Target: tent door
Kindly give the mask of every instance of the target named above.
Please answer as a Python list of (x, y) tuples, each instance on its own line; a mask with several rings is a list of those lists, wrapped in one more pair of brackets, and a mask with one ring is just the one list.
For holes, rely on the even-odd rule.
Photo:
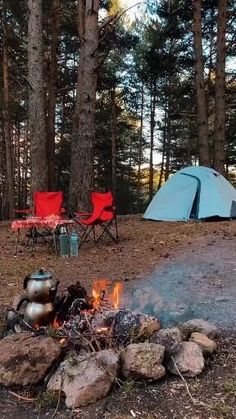
[(199, 201), (199, 187), (196, 192), (195, 197), (194, 199), (192, 208), (190, 214), (190, 219), (198, 219), (198, 215)]
[(194, 198), (192, 208), (189, 217), (191, 219), (198, 219), (199, 209), (200, 196), (201, 188), (201, 183), (197, 176), (191, 175), (186, 173), (182, 173), (183, 175), (188, 176), (197, 180), (198, 186), (196, 190), (196, 193)]

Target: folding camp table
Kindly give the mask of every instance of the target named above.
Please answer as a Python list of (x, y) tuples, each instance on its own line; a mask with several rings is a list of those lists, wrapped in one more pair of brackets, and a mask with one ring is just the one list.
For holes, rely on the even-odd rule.
[(36, 228), (43, 228), (46, 230), (52, 230), (53, 239), (55, 251), (57, 254), (57, 246), (56, 233), (55, 235), (56, 229), (60, 226), (67, 226), (75, 223), (70, 219), (65, 219), (58, 217), (50, 217), (44, 218), (34, 217), (30, 217), (24, 220), (14, 220), (11, 224), (11, 229), (17, 233), (15, 247), (15, 253), (16, 255), (18, 250), (19, 236), (21, 230), (30, 230), (32, 241), (32, 251), (34, 248)]

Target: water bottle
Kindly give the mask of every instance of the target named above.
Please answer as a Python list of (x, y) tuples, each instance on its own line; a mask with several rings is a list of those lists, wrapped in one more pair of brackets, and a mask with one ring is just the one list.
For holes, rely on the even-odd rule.
[(69, 255), (69, 238), (65, 227), (62, 226), (60, 230), (60, 253), (62, 257), (68, 257)]
[(70, 256), (78, 256), (78, 236), (75, 230), (73, 230), (70, 237)]

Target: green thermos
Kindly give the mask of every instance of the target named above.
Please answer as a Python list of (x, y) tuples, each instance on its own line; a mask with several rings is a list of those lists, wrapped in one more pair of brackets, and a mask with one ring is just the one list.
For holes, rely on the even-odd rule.
[(69, 237), (67, 233), (66, 229), (63, 225), (60, 230), (60, 253), (61, 257), (69, 257)]

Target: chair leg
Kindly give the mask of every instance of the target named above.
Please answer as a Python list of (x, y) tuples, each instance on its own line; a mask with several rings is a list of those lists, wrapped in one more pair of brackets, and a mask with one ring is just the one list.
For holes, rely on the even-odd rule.
[(93, 239), (96, 244), (96, 237), (95, 226), (94, 224), (92, 229), (93, 233)]
[(32, 254), (35, 249), (35, 241), (37, 240), (36, 229), (34, 226), (32, 229), (32, 243), (31, 250)]
[(55, 230), (54, 229), (52, 235), (53, 233), (53, 240), (55, 252), (56, 256), (58, 252), (57, 251), (57, 243)]
[(116, 243), (118, 243), (119, 239), (118, 231), (117, 222), (116, 216), (114, 220), (115, 225), (116, 239)]
[(100, 224), (101, 230), (102, 228), (102, 232), (101, 234), (96, 241), (96, 242), (100, 241), (105, 234), (106, 234), (116, 243), (118, 243), (118, 235), (117, 224), (116, 227), (116, 237), (114, 237), (112, 233), (109, 230), (112, 224), (113, 220), (112, 220), (107, 224), (106, 225)]
[(15, 255), (17, 255), (18, 250), (18, 246), (19, 238), (20, 230), (18, 227), (17, 232), (15, 246)]
[(89, 236), (93, 228), (93, 226), (86, 226), (85, 231), (84, 229), (84, 233), (81, 238), (78, 248), (80, 249), (81, 247)]

